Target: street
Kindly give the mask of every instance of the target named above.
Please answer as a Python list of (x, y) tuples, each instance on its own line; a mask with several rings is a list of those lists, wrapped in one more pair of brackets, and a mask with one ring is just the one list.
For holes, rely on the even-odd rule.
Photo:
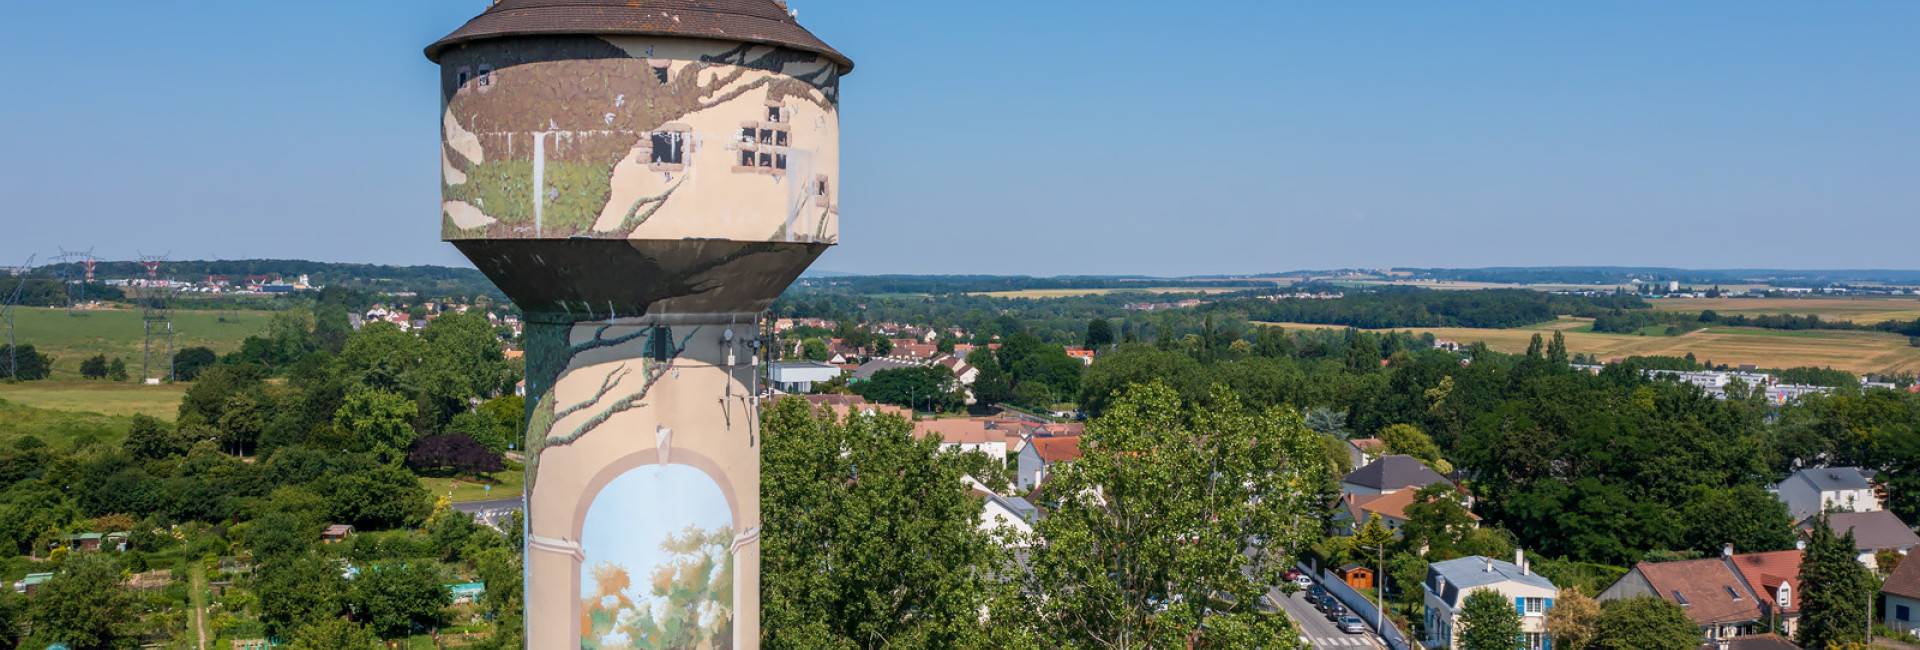
[(1294, 621), (1299, 630), (1299, 634), (1307, 639), (1315, 650), (1335, 648), (1349, 649), (1354, 648), (1368, 648), (1381, 649), (1385, 647), (1372, 632), (1352, 634), (1341, 631), (1308, 601), (1307, 590), (1303, 590), (1290, 596), (1276, 590), (1268, 592), (1268, 599), (1274, 603)]
[(487, 526), (494, 526), (511, 512), (520, 509), (522, 504), (522, 498), (517, 496), (508, 498), (480, 501), (463, 502), (451, 504), (455, 510), (466, 513), (474, 517), (477, 522)]

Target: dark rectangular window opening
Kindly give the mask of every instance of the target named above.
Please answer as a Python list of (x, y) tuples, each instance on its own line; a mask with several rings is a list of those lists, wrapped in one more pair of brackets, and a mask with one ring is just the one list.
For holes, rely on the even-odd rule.
[(742, 127), (741, 132), (741, 142), (746, 143), (751, 143), (755, 141), (756, 135), (756, 129), (753, 127)]
[(485, 87), (490, 86), (490, 74), (492, 70), (491, 65), (483, 65), (478, 68), (477, 85), (481, 87)]
[(816, 195), (822, 197), (827, 196), (828, 188), (827, 180), (823, 178), (817, 181)]
[(761, 129), (759, 132), (759, 142), (762, 144), (773, 144), (773, 131), (769, 129)]
[(759, 154), (759, 165), (763, 167), (772, 167), (772, 155), (769, 153), (763, 152)]
[(743, 150), (741, 153), (740, 165), (744, 167), (750, 167), (754, 166), (755, 158), (755, 152), (748, 150)]
[(668, 82), (668, 68), (664, 66), (652, 67), (653, 73), (658, 82), (664, 84)]
[(768, 121), (779, 122), (782, 118), (782, 111), (780, 106), (768, 106)]
[(787, 168), (787, 156), (784, 154), (775, 154), (775, 168), (783, 170)]
[(651, 141), (652, 149), (650, 162), (654, 163), (675, 164), (684, 164), (684, 147), (685, 133), (673, 131), (658, 131), (651, 134)]
[(775, 131), (775, 144), (781, 146), (786, 146), (788, 143), (788, 131)]

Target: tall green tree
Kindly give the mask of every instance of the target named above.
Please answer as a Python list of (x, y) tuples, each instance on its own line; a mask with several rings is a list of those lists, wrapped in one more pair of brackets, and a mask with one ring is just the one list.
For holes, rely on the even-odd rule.
[(134, 600), (121, 584), (121, 570), (111, 556), (103, 554), (84, 554), (67, 559), (54, 578), (41, 586), (30, 601), (29, 609), (32, 631), (29, 646), (41, 648), (59, 642), (76, 649), (127, 648), (135, 645), (134, 631), (131, 627), (135, 612)]
[(1115, 342), (1114, 334), (1111, 322), (1104, 318), (1097, 318), (1089, 321), (1084, 342), (1086, 347), (1096, 349), (1110, 345)]
[[(287, 552), (264, 556), (257, 568), (253, 590), (259, 602), (261, 620), (269, 634), (277, 636), (289, 635), (304, 627), (339, 618), (346, 608), (346, 594), (350, 584), (342, 577), (340, 564), (319, 555), (303, 551)], [(298, 531), (309, 534), (313, 531)]]
[(451, 597), (437, 568), (430, 562), (387, 562), (371, 564), (356, 577), (347, 595), (356, 619), (365, 621), (374, 632), (383, 638), (391, 639), (405, 636), (435, 627), (444, 619), (446, 607), (451, 605)]
[(1872, 577), (1856, 559), (1855, 541), (1852, 532), (1836, 537), (1825, 514), (1817, 515), (1808, 535), (1800, 571), (1801, 615), (1795, 641), (1803, 647), (1822, 648), (1832, 644), (1864, 641), (1864, 624), (1868, 619), (1866, 610), (1874, 589)]
[(1319, 440), (1290, 409), (1254, 410), (1224, 388), (1213, 391), (1204, 403), (1185, 405), (1174, 390), (1155, 382), (1122, 391), (1088, 427), (1081, 458), (1050, 475), (1042, 507), (1050, 509), (1036, 531), (1046, 543), (1033, 548), (1027, 594), (1047, 646), (1218, 647), (1254, 646), (1293, 635), (1287, 620), (1260, 611), (1261, 596), (1280, 582), (1294, 555), (1317, 531), (1322, 487), (1331, 480)]
[(985, 346), (980, 346), (968, 354), (967, 363), (978, 371), (971, 388), (978, 404), (990, 405), (1008, 402), (1013, 396), (1013, 388), (1010, 376), (1001, 367), (993, 352)]
[(1792, 521), (1783, 502), (1757, 485), (1748, 484), (1721, 489), (1701, 488), (1685, 502), (1681, 510), (1682, 519), (1686, 521), (1685, 544), (1687, 548), (1706, 553), (1718, 553), (1724, 544), (1732, 544), (1738, 552), (1762, 552), (1793, 548), (1795, 541)]
[(1597, 647), (1606, 650), (1693, 650), (1701, 646), (1702, 636), (1698, 626), (1689, 619), (1681, 607), (1658, 597), (1641, 596), (1603, 602), (1595, 629)]
[(388, 462), (397, 462), (411, 446), (416, 435), (412, 424), (415, 408), (402, 395), (378, 389), (362, 388), (349, 392), (333, 419), (334, 426), (356, 442), (356, 449), (373, 452)]
[(381, 650), (386, 647), (374, 633), (364, 626), (349, 620), (335, 617), (316, 621), (299, 627), (288, 637), (287, 650)]
[(80, 368), (80, 372), (83, 377), (89, 379), (104, 379), (108, 373), (108, 361), (104, 354), (97, 354), (82, 361)]
[(1521, 620), (1513, 602), (1500, 592), (1490, 589), (1479, 589), (1473, 591), (1465, 598), (1459, 619), (1458, 639), (1461, 650), (1511, 650), (1517, 647), (1522, 633)]
[(935, 440), (913, 438), (909, 422), (896, 416), (850, 414), (837, 421), (830, 412), (816, 417), (802, 400), (780, 400), (763, 415), (762, 488), (762, 630), (768, 647), (853, 648), (878, 644), (906, 647), (991, 647), (1005, 644), (993, 640), (995, 617), (993, 575), (1005, 575), (1003, 548), (977, 527), (982, 505), (963, 487), (964, 465), (958, 455), (940, 451)]

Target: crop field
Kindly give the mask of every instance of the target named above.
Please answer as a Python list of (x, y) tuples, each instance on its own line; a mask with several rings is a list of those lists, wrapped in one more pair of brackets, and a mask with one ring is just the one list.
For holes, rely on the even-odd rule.
[(0, 398), (16, 404), (37, 408), (63, 411), (93, 413), (111, 416), (125, 416), (144, 414), (169, 421), (173, 420), (187, 388), (186, 384), (147, 386), (131, 380), (123, 382), (74, 380), (49, 380), (36, 382), (0, 383)]
[(31, 406), (13, 401), (4, 393), (0, 393), (0, 445), (11, 450), (15, 441), (26, 436), (32, 436), (51, 446), (68, 449), (95, 443), (118, 444), (125, 436), (131, 422), (131, 417), (69, 412)]
[(1123, 293), (1162, 294), (1182, 293), (1199, 294), (1217, 294), (1251, 290), (1259, 287), (1129, 287), (1062, 289), (1034, 289), (986, 292), (974, 292), (967, 295), (1003, 298), (1060, 298)]
[[(1548, 337), (1553, 329), (1563, 332), (1570, 352), (1591, 354), (1603, 359), (1649, 355), (1682, 356), (1691, 353), (1703, 361), (1733, 365), (1749, 363), (1772, 369), (1805, 366), (1830, 367), (1857, 373), (1908, 371), (1920, 371), (1920, 347), (1910, 346), (1906, 337), (1887, 333), (1822, 330), (1785, 331), (1750, 328), (1710, 327), (1677, 336), (1647, 336), (1590, 332), (1591, 322), (1585, 319), (1563, 318), (1556, 321), (1522, 328), (1504, 329), (1468, 328), (1404, 328), (1395, 331), (1429, 332), (1439, 338), (1466, 343), (1481, 341), (1497, 352), (1522, 353), (1535, 333)], [(1288, 328), (1313, 329), (1344, 329), (1339, 326), (1293, 323), (1267, 323)]]
[(1698, 312), (1709, 309), (1721, 314), (1761, 315), (1770, 314), (1817, 315), (1824, 320), (1847, 321), (1864, 324), (1870, 324), (1890, 320), (1912, 320), (1920, 317), (1920, 298), (1900, 297), (1866, 297), (1856, 298), (1822, 297), (1818, 298), (1687, 298), (1661, 299), (1650, 301), (1655, 309), (1676, 312)]
[[(136, 309), (100, 309), (84, 311), (70, 317), (65, 309), (22, 307), (17, 312), (15, 338), (20, 345), (32, 345), (40, 352), (53, 357), (53, 379), (79, 379), (78, 368), (83, 359), (96, 354), (122, 358), (136, 382), (139, 378), (142, 355), (143, 333), (142, 313)], [(247, 336), (264, 333), (273, 312), (244, 310), (198, 311), (181, 310), (172, 313), (174, 350), (203, 345), (221, 354), (237, 350)], [(157, 337), (155, 356), (157, 361), (165, 351)], [(0, 331), (0, 343), (4, 342), (4, 331)]]

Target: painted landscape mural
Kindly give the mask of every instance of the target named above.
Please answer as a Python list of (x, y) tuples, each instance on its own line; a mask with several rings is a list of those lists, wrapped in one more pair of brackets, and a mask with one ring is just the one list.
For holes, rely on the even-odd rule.
[(702, 471), (686, 465), (649, 465), (626, 472), (607, 485), (589, 509), (581, 543), (587, 559), (581, 565), (581, 649), (586, 650), (724, 649), (732, 647), (734, 566), (730, 549), (734, 534), (725, 497), (718, 485)]

